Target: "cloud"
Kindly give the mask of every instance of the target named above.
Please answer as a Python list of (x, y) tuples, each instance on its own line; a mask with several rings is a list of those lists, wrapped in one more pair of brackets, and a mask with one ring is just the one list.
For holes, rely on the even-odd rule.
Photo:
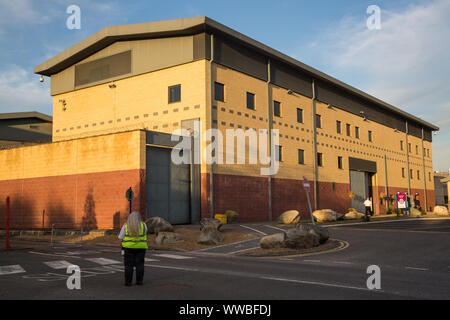
[(51, 109), (52, 101), (49, 92), (49, 87), (48, 82), (40, 83), (38, 77), (18, 66), (14, 65), (0, 71), (0, 113), (28, 111), (39, 111), (47, 114), (51, 114)]
[(450, 167), (450, 159), (443, 149), (450, 150), (450, 108), (449, 99), (450, 85), (448, 78), (450, 71), (449, 55), (450, 49), (450, 0), (435, 0), (390, 11), (381, 9), (381, 30), (369, 30), (366, 25), (367, 14), (364, 18), (358, 17), (345, 17), (336, 25), (318, 35), (313, 42), (301, 47), (304, 56), (297, 55), (299, 59), (314, 65), (319, 65), (336, 77), (404, 110), (441, 127), (441, 134), (435, 138), (435, 147), (439, 146), (434, 155), (438, 167)]

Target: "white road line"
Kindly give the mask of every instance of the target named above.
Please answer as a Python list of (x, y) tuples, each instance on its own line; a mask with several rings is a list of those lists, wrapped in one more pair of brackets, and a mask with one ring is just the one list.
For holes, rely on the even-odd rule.
[(160, 260), (148, 258), (145, 258), (145, 262), (157, 262)]
[(365, 291), (381, 292), (381, 290), (370, 290), (366, 288), (361, 287), (357, 287), (342, 285), (326, 283), (319, 282), (307, 281), (291, 279), (276, 278), (270, 277), (261, 277), (261, 279), (271, 280), (276, 281), (290, 282), (303, 284), (323, 286), (340, 288), (356, 290)]
[(343, 227), (347, 226), (364, 225), (375, 224), (390, 223), (401, 222), (418, 221), (437, 220), (449, 220), (449, 218), (420, 218), (418, 219), (410, 219), (390, 220), (377, 221), (367, 222), (349, 223), (335, 224), (323, 225), (323, 227)]
[(351, 265), (352, 263), (351, 262), (339, 261), (332, 261), (332, 263), (339, 264)]
[(319, 263), (322, 261), (320, 260), (302, 260), (305, 262)]
[(263, 232), (253, 228), (247, 226), (241, 225), (239, 226), (252, 230), (265, 236), (267, 235), (267, 234)]
[(260, 246), (256, 247), (254, 247), (245, 249), (232, 252), (226, 254), (229, 255), (230, 255), (242, 252), (256, 249), (260, 248)]
[(70, 258), (75, 259), (83, 259), (80, 257), (67, 255), (57, 254), (51, 254), (39, 252), (30, 251), (29, 253), (32, 254), (43, 255), (47, 256), (62, 257)]
[(12, 265), (8, 266), (0, 266), (0, 275), (7, 275), (21, 273), (25, 273), (26, 271), (19, 265)]
[(252, 238), (254, 239), (245, 240), (233, 243), (226, 244), (218, 246), (207, 248), (199, 250), (193, 251), (196, 252), (202, 252), (219, 248), (231, 246), (235, 246), (235, 245), (252, 241), (259, 239), (257, 238)]
[(121, 264), (122, 262), (110, 259), (102, 258), (86, 258), (85, 260), (89, 261), (102, 265), (108, 265), (117, 264)]
[(61, 261), (51, 261), (45, 262), (43, 263), (50, 267), (57, 270), (62, 269), (66, 269), (73, 264), (63, 260), (59, 260)]
[(170, 254), (154, 254), (154, 256), (158, 257), (162, 257), (167, 258), (180, 260), (187, 259), (192, 259), (193, 257), (182, 256), (178, 255)]
[(179, 270), (186, 271), (190, 271), (197, 272), (200, 270), (196, 269), (188, 268), (179, 267), (167, 266), (153, 265), (149, 265), (145, 264), (146, 267), (158, 268), (169, 269)]
[(286, 232), (286, 230), (276, 227), (269, 225), (264, 225), (264, 226), (274, 229), (284, 232)]
[(406, 266), (405, 269), (411, 270), (424, 271), (428, 271), (430, 270), (426, 268), (422, 268), (410, 267)]

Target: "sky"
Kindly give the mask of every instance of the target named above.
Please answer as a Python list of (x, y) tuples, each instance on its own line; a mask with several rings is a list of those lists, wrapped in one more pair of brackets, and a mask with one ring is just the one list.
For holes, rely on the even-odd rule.
[[(8, 112), (37, 111), (51, 115), (52, 109), (48, 78), (44, 83), (39, 83), (39, 76), (32, 72), (36, 66), (107, 26), (200, 16), (207, 16), (271, 47), (437, 126), (442, 130), (433, 137), (433, 157), (435, 170), (448, 171), (450, 164), (450, 0), (411, 1), (403, 0), (338, 0), (307, 0), (254, 1), (180, 0), (163, 1), (143, 0), (126, 1), (112, 0), (105, 1), (69, 0), (0, 0), (0, 113)], [(72, 30), (67, 28), (66, 22), (70, 15), (66, 11), (70, 5), (77, 5), (81, 11), (81, 28)], [(366, 21), (374, 14), (366, 11), (371, 4), (381, 8), (380, 29), (370, 30)]]

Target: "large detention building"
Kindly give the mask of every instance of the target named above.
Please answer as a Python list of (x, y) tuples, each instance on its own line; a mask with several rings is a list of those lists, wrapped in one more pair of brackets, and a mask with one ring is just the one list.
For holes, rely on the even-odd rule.
[[(117, 227), (129, 212), (125, 192), (131, 186), (135, 192), (133, 208), (148, 216), (161, 216), (173, 223), (193, 223), (204, 217), (230, 210), (238, 211), (241, 221), (263, 221), (277, 218), (285, 210), (296, 209), (308, 217), (306, 197), (301, 182), (305, 176), (310, 182), (313, 208), (329, 208), (343, 212), (352, 207), (362, 210), (363, 198), (373, 197), (375, 213), (384, 213), (388, 205), (394, 208), (393, 197), (401, 190), (419, 199), (422, 207), (428, 209), (435, 205), (432, 159), (432, 133), (439, 128), (285, 55), (207, 17), (194, 18), (107, 27), (35, 68), (35, 73), (51, 77), (51, 94), (53, 98), (53, 143), (0, 151), (0, 199), (11, 195), (14, 214), (12, 221), (18, 227), (47, 227), (54, 223), (78, 223), (88, 221), (97, 228)], [(176, 165), (171, 162), (170, 153), (175, 144), (168, 135), (181, 127), (193, 132), (195, 119), (200, 121), (202, 133), (208, 129), (279, 130), (279, 142), (276, 149), (280, 163), (280, 170), (273, 176), (261, 176), (261, 165), (225, 164)], [(192, 154), (201, 153), (207, 143), (203, 141), (200, 150), (192, 150)]]

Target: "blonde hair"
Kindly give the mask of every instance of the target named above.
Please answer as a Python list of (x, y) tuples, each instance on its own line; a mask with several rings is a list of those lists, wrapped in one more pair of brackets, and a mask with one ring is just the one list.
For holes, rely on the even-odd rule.
[(130, 236), (137, 237), (140, 235), (141, 229), (141, 217), (140, 213), (135, 211), (130, 214), (127, 220), (127, 226), (128, 232)]

